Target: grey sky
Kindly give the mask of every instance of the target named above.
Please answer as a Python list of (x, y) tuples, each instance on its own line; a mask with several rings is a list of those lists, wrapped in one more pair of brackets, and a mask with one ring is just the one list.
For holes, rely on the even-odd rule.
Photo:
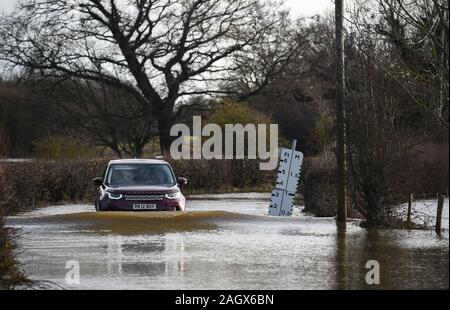
[[(332, 0), (285, 0), (288, 7), (292, 8), (292, 13), (296, 16), (311, 16), (315, 14), (320, 14), (324, 13), (328, 9), (332, 9), (334, 4), (333, 4)], [(0, 12), (9, 13), (13, 8), (17, 0), (0, 0)]]
[(334, 8), (334, 1), (330, 0), (285, 0), (287, 6), (291, 8), (293, 15), (298, 16), (311, 16), (317, 14), (322, 14), (329, 10)]
[(5, 12), (7, 13), (11, 11), (15, 4), (16, 0), (0, 0), (0, 12)]

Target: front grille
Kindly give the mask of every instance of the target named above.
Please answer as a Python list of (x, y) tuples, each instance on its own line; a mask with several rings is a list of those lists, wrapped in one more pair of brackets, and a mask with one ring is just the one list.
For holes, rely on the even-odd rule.
[(160, 194), (155, 194), (153, 195), (124, 195), (124, 197), (126, 200), (133, 201), (155, 201), (164, 199), (164, 195)]

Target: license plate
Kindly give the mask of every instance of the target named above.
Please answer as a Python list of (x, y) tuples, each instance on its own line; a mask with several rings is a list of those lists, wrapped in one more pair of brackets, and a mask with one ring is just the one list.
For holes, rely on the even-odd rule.
[(155, 210), (156, 208), (156, 204), (133, 204), (133, 209), (136, 210)]

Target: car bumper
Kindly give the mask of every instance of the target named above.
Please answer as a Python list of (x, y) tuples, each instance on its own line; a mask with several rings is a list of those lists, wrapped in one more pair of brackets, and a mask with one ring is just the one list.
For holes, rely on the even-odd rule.
[[(138, 212), (146, 211), (185, 211), (185, 203), (184, 199), (179, 199), (171, 200), (167, 199), (156, 201), (128, 201), (123, 199), (115, 200), (107, 198), (99, 201), (99, 211), (140, 211)], [(150, 209), (140, 210), (134, 209), (133, 204), (153, 204), (157, 207), (154, 209)]]

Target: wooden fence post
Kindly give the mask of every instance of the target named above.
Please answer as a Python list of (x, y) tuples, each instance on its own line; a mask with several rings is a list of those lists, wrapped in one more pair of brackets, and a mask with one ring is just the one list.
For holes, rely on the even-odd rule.
[(440, 194), (438, 194), (438, 204), (437, 209), (436, 222), (435, 231), (439, 236), (441, 233), (441, 228), (442, 214), (444, 202), (444, 195)]
[(412, 193), (409, 197), (408, 202), (408, 206), (407, 219), (407, 223), (409, 229), (411, 226), (411, 219), (412, 205), (413, 197), (414, 197)]

